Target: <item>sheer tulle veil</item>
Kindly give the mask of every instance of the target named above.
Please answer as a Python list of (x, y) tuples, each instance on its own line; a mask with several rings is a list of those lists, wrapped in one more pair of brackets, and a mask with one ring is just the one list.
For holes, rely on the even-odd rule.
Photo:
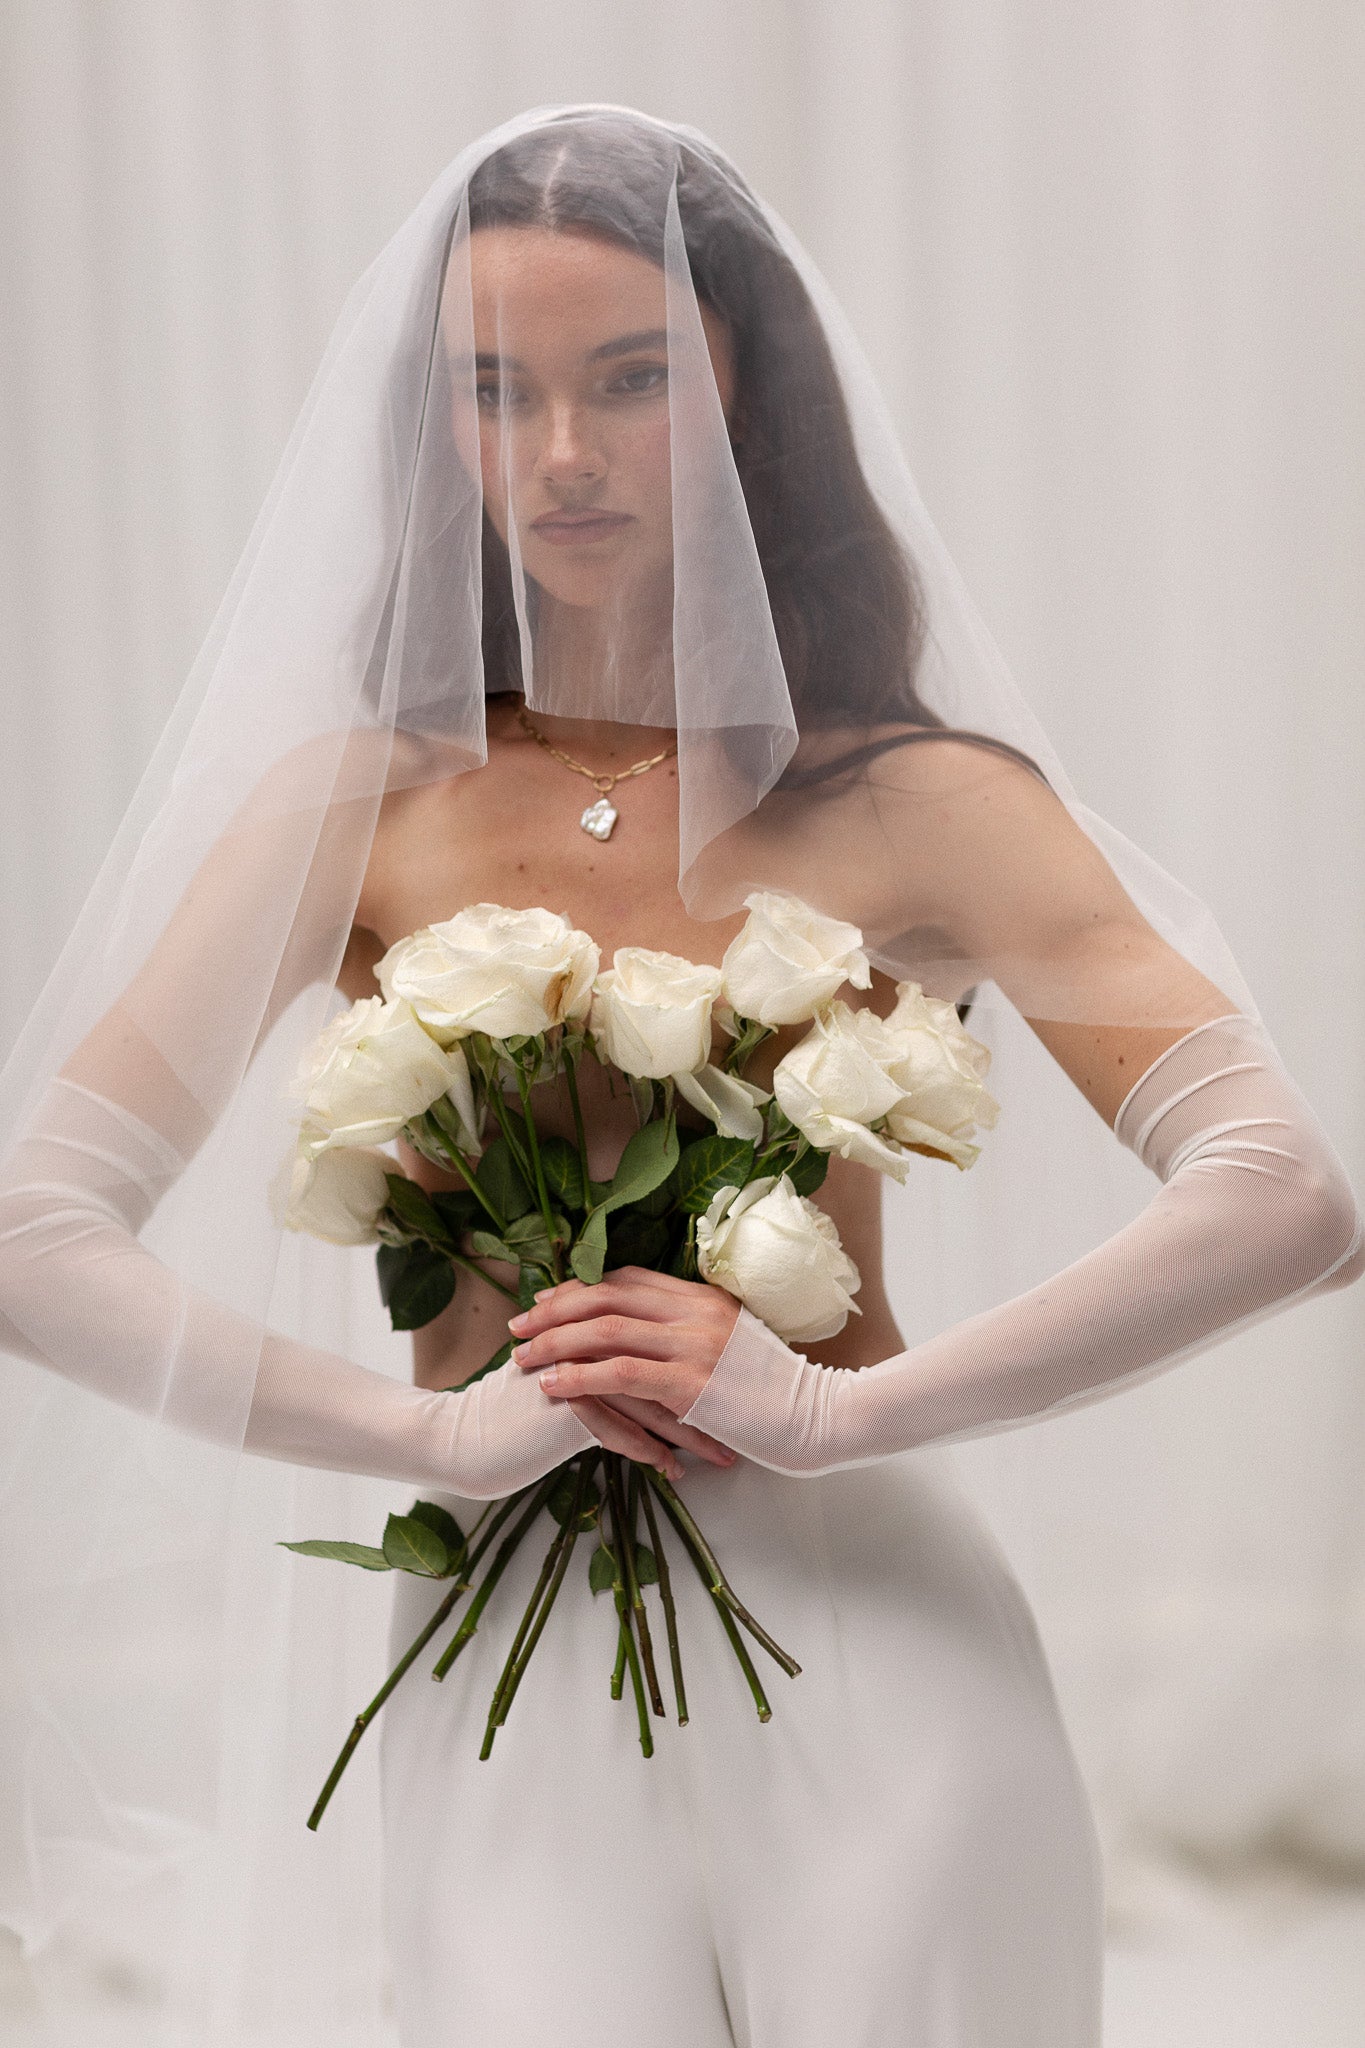
[[(974, 953), (911, 911), (896, 878), (924, 866), (936, 817), (964, 789), (1042, 780), (1058, 805), (1058, 858), (1093, 866), (1112, 893), (1115, 927), (1150, 925), (1235, 1007), (1256, 1012), (1207, 908), (1082, 802), (986, 631), (926, 514), (861, 350), (806, 252), (715, 146), (695, 131), (608, 106), (538, 109), (486, 135), (457, 156), (351, 290), (223, 603), (80, 919), (2, 1077), (0, 1125), (13, 1142), (96, 1025), (102, 1051), (74, 1073), (166, 1149), (141, 1235), (168, 1275), (136, 1333), (84, 1331), (73, 1369), (72, 1304), (37, 1287), (7, 1310), (2, 1390), (4, 1687), (0, 1709), (0, 1917), (36, 1948), (63, 1925), (129, 1926), (193, 2023), (175, 2039), (378, 2038), (377, 1785), (366, 1757), (318, 1837), (302, 1827), (320, 1771), (383, 1658), (385, 1601), (363, 1574), (301, 1574), (277, 1538), (371, 1530), (393, 1487), (240, 1454), (265, 1326), (405, 1376), (407, 1344), (386, 1330), (368, 1257), (280, 1233), (266, 1191), (290, 1139), (288, 1078), (329, 1013), (381, 803), (403, 791), (481, 767), (487, 692), (520, 688), (531, 711), (665, 728), (679, 744), (682, 901), (703, 920), (735, 910), (753, 887), (785, 887), (862, 927), (877, 967), (973, 1003), (973, 1029), (990, 1041), (1027, 1015), (1083, 1028), (1188, 1022), (1185, 985), (1041, 996), (1028, 959)], [(490, 235), (584, 239), (630, 255), (667, 355), (664, 493), (630, 574), (600, 597), (592, 674), (561, 659), (566, 616), (518, 523), (515, 408), (488, 376), (474, 326), (491, 301), (512, 362), (527, 265), (490, 280), (475, 256)], [(1005, 1199), (1026, 1204), (1055, 1144), (1074, 1162), (1114, 1142), (1077, 1094), (1055, 1127), (1004, 1147)], [(736, 392), (728, 417), (711, 350), (718, 327), (734, 341)]]

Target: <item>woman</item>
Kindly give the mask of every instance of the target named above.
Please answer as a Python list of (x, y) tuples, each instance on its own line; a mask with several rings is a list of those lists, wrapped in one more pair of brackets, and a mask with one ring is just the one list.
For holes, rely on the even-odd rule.
[[(207, 687), (172, 783), (129, 869), (110, 946), (70, 997), (7, 1181), (2, 1300), (14, 1351), (62, 1373), (92, 1444), (90, 1388), (138, 1415), (160, 1461), (165, 1420), (216, 1447), (421, 1485), (464, 1514), (597, 1441), (680, 1474), (733, 1578), (804, 1667), (763, 1727), (747, 1715), (702, 1588), (682, 1588), (693, 1720), (643, 1768), (623, 1718), (605, 1705), (598, 1616), (558, 1612), (492, 1764), (467, 1739), (503, 1652), (482, 1632), (443, 1687), (400, 1687), (383, 1724), (387, 1916), (404, 2041), (626, 2040), (667, 2048), (903, 2040), (922, 2048), (1078, 2048), (1098, 2041), (1100, 1886), (1091, 1825), (1027, 1606), (931, 1445), (1029, 1420), (1142, 1377), (1280, 1303), (1359, 1272), (1360, 1222), (1337, 1160), (1268, 1045), (1219, 941), (1115, 836), (1082, 821), (928, 528), (853, 348), (792, 240), (703, 138), (617, 109), (531, 115), (454, 164), (353, 295), (202, 668)], [(204, 1210), (233, 1230), (280, 1114), (269, 1088), (317, 1018), (316, 988), (366, 1000), (390, 945), (472, 903), (554, 907), (598, 940), (717, 962), (756, 890), (858, 927), (876, 971), (845, 997), (886, 1013), (904, 980), (949, 1001), (1010, 1004), (1163, 1187), (1133, 1226), (1043, 1287), (906, 1352), (883, 1290), (877, 1184), (864, 1166), (836, 1157), (821, 1197), (862, 1274), (857, 1318), (803, 1356), (718, 1289), (627, 1269), (592, 1289), (568, 1282), (514, 1321), (514, 1359), (460, 1394), (506, 1331), (502, 1297), (469, 1287), (416, 1338), (416, 1389), (261, 1323), (265, 1273), (204, 1242)], [(607, 1172), (631, 1125), (604, 1081), (583, 1103), (600, 1172)], [(414, 1579), (397, 1597), (394, 1640), (409, 1638), (430, 1599)], [(509, 1611), (536, 1568), (528, 1546), (507, 1576)], [(176, 1270), (136, 1242), (152, 1211)], [(765, 1047), (769, 1071), (797, 1034), (786, 1026)]]

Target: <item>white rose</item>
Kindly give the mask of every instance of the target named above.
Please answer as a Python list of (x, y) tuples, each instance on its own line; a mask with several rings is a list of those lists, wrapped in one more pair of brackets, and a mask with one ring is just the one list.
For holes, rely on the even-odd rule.
[(991, 1062), (990, 1049), (966, 1032), (951, 1002), (925, 996), (917, 983), (898, 983), (896, 1008), (886, 1020), (869, 1018), (868, 1038), (886, 1049), (886, 1073), (904, 1092), (886, 1119), (886, 1131), (907, 1149), (943, 1157), (965, 1169), (978, 1157), (980, 1148), (968, 1142), (974, 1130), (994, 1127), (1000, 1107), (983, 1083)]
[(497, 1038), (537, 1035), (586, 1013), (601, 955), (591, 938), (562, 916), (543, 909), (515, 910), (492, 904), (476, 904), (444, 922), (423, 928), (389, 949), (375, 971), (387, 999), (408, 1001), (431, 1034), (445, 1043), (475, 1030)]
[(309, 1052), (295, 1087), (303, 1107), (304, 1145), (310, 1156), (331, 1148), (382, 1145), (442, 1096), (449, 1095), (472, 1138), (474, 1104), (467, 1063), (461, 1047), (441, 1048), (421, 1024), (406, 1002), (387, 1003), (376, 997), (358, 1001), (323, 1030)]
[(697, 1224), (698, 1267), (704, 1278), (734, 1295), (786, 1343), (807, 1343), (835, 1335), (857, 1308), (852, 1297), (861, 1285), (858, 1269), (843, 1250), (833, 1220), (810, 1200), (798, 1196), (787, 1176), (759, 1178), (741, 1190), (723, 1188)]
[(712, 1038), (712, 1007), (721, 989), (720, 970), (710, 966), (698, 966), (670, 953), (626, 946), (615, 953), (612, 968), (600, 974), (594, 985), (589, 1027), (606, 1060), (627, 1074), (652, 1080), (695, 1071), (709, 1062)]
[(718, 1135), (756, 1141), (762, 1136), (764, 1125), (761, 1106), (771, 1099), (769, 1092), (746, 1080), (709, 1064), (692, 1073), (680, 1073), (674, 1077), (679, 1094), (714, 1124)]
[(359, 1246), (378, 1242), (377, 1220), (388, 1199), (386, 1175), (398, 1170), (394, 1159), (375, 1149), (336, 1147), (311, 1158), (302, 1145), (287, 1157), (271, 1188), (272, 1208), (278, 1225), (340, 1245)]
[(847, 980), (860, 989), (870, 987), (870, 968), (857, 927), (817, 913), (792, 894), (760, 890), (745, 898), (750, 918), (724, 954), (722, 968), (724, 997), (739, 1015), (772, 1027), (811, 1019)]
[(810, 1034), (777, 1065), (773, 1089), (780, 1107), (812, 1145), (905, 1179), (911, 1151), (946, 1158), (964, 1169), (975, 1161), (979, 1149), (967, 1141), (976, 1127), (993, 1125), (999, 1108), (982, 1083), (990, 1061), (989, 1050), (964, 1031), (952, 1004), (924, 997), (917, 984), (898, 984), (896, 1008), (887, 1019), (835, 1000), (816, 1022)]
[(854, 1010), (837, 999), (817, 1018), (810, 1033), (779, 1062), (773, 1076), (773, 1092), (782, 1111), (816, 1150), (829, 1151), (905, 1180), (910, 1161), (899, 1145), (877, 1134), (870, 1126), (883, 1121), (902, 1099), (904, 1090), (889, 1074), (867, 1039), (860, 1020), (873, 1013)]

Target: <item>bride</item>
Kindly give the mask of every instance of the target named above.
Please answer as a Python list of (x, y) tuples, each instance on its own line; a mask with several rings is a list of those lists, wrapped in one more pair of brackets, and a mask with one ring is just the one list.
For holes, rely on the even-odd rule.
[[(692, 1711), (645, 1765), (603, 1682), (604, 1617), (560, 1605), (491, 1762), (470, 1738), (506, 1648), (488, 1628), (441, 1686), (400, 1686), (381, 1723), (386, 1921), (402, 2041), (784, 2048), (839, 2042), (942, 2048), (1094, 2048), (1100, 2039), (1101, 1877), (1092, 1825), (1031, 1613), (940, 1448), (1129, 1386), (1277, 1306), (1360, 1273), (1360, 1228), (1350, 1188), (1200, 906), (1075, 801), (1041, 730), (1019, 701), (917, 500), (864, 365), (803, 251), (704, 137), (615, 108), (566, 108), (525, 116), (458, 158), (355, 290), (112, 878), (11, 1072), (24, 1113), (0, 1192), (0, 1316), (45, 1486), (110, 1551), (120, 1474), (154, 1466), (163, 1486), (138, 1506), (147, 1556), (174, 1559), (187, 1475), (221, 1489), (234, 1451), (421, 1486), (461, 1519), (595, 1442), (673, 1473), (747, 1601), (804, 1667), (757, 1723), (700, 1586), (679, 1584)], [(914, 1264), (914, 1246), (883, 1241), (877, 1176), (836, 1155), (820, 1196), (861, 1276), (856, 1312), (835, 1338), (793, 1350), (721, 1288), (630, 1269), (558, 1287), (513, 1321), (510, 1363), (455, 1393), (508, 1335), (505, 1297), (473, 1280), (413, 1339), (414, 1387), (329, 1349), (305, 1300), (293, 1334), (266, 1325), (275, 1238), (258, 1214), (285, 1123), (278, 1091), (332, 989), (363, 1003), (392, 944), (475, 903), (559, 910), (597, 941), (718, 963), (756, 891), (801, 916), (856, 925), (873, 969), (843, 1000), (887, 1015), (903, 982), (961, 1006), (976, 1031), (1015, 1011), (1075, 1084), (1077, 1113), (1136, 1153), (1160, 1183), (1137, 1221), (1046, 1284), (907, 1349), (886, 1298), (884, 1260)], [(39, 1814), (68, 1779), (106, 1810), (112, 1764), (43, 1669), (32, 1720), (65, 1731), (56, 1752), (27, 1748), (13, 1775)], [(632, 1126), (629, 1101), (586, 1067), (583, 1105), (596, 1173), (606, 1178)], [(50, 1886), (56, 1848), (100, 1837), (75, 1794), (72, 1818), (34, 1826), (27, 1882)], [(167, 1772), (130, 1805), (163, 1835), (188, 1809)], [(410, 1641), (436, 1596), (417, 1578), (399, 1580), (393, 1642)], [(506, 1612), (521, 1612), (540, 1554), (525, 1544), (508, 1571)], [(750, 1071), (761, 1082), (800, 1034), (785, 1024)], [(147, 1862), (154, 1830), (129, 1827), (122, 1852)], [(404, 1147), (404, 1170), (433, 1186), (440, 1172)], [(1046, 1157), (1019, 1199), (1047, 1202)]]

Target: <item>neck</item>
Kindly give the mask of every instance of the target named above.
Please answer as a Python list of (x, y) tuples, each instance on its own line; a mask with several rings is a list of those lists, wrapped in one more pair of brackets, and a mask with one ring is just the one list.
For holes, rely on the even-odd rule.
[(618, 607), (572, 607), (542, 597), (534, 627), (534, 703), (527, 706), (537, 728), (568, 751), (587, 750), (609, 769), (616, 761), (656, 751), (673, 734), (672, 722), (662, 723), (656, 714), (673, 704), (671, 602), (632, 606), (627, 619)]

